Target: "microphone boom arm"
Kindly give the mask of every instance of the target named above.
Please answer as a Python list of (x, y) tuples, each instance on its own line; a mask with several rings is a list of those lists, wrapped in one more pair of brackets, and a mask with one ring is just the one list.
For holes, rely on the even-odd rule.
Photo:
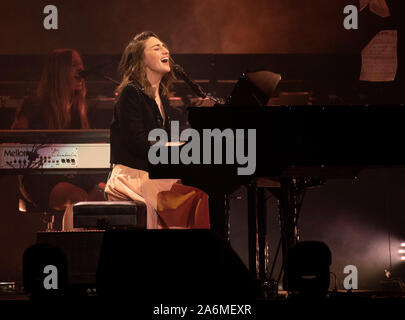
[(174, 70), (173, 70), (176, 76), (176, 77), (181, 79), (188, 84), (193, 91), (200, 97), (205, 98), (207, 98), (214, 102), (218, 104), (223, 104), (223, 100), (219, 98), (214, 97), (211, 93), (207, 93), (202, 89), (200, 85), (191, 80), (181, 66), (180, 66), (176, 64), (174, 66)]

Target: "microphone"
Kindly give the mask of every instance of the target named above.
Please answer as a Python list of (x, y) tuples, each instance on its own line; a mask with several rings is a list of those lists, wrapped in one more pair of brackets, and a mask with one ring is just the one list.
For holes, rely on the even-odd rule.
[(85, 70), (82, 70), (78, 71), (78, 76), (81, 78), (87, 78), (90, 74), (94, 73), (93, 71), (84, 69)]
[(199, 96), (203, 98), (205, 98), (208, 96), (198, 84), (191, 80), (187, 74), (181, 66), (177, 64), (176, 63), (173, 67), (173, 71), (176, 77), (176, 78), (181, 79), (188, 84), (193, 91)]

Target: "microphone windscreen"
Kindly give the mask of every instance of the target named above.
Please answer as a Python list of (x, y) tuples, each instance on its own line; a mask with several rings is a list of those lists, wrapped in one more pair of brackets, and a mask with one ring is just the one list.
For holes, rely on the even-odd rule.
[(78, 75), (82, 78), (84, 78), (88, 76), (89, 72), (88, 70), (80, 70), (79, 72), (78, 70)]
[(180, 65), (176, 64), (173, 67), (173, 71), (176, 77), (178, 78), (185, 79), (183, 78), (187, 75), (186, 74), (184, 70)]

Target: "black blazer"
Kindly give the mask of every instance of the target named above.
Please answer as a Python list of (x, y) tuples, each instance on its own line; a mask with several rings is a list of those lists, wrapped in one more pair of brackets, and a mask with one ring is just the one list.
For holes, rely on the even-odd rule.
[(122, 89), (114, 108), (114, 113), (110, 131), (110, 160), (111, 164), (121, 164), (135, 169), (148, 170), (148, 152), (151, 144), (148, 140), (148, 135), (151, 130), (157, 128), (165, 129), (169, 133), (169, 123), (170, 119), (167, 115), (167, 100), (162, 100), (166, 117), (165, 122), (165, 127), (160, 111), (156, 102), (144, 93), (138, 83), (132, 82)]

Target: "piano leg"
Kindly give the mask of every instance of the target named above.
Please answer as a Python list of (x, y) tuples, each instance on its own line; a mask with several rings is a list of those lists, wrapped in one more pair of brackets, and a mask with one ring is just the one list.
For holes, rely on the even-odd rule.
[(297, 193), (296, 180), (294, 179), (284, 177), (280, 179), (279, 213), (280, 219), (280, 226), (282, 247), (283, 265), (284, 274), (283, 285), (284, 290), (288, 290), (288, 280), (286, 276), (286, 272), (288, 263), (287, 254), (289, 250), (296, 244), (297, 240)]
[(259, 187), (257, 190), (257, 202), (258, 206), (257, 215), (257, 236), (258, 246), (257, 250), (258, 258), (258, 267), (259, 279), (263, 280), (267, 279), (267, 273), (268, 263), (267, 259), (268, 255), (267, 249), (268, 249), (266, 238), (267, 233), (266, 231), (267, 227), (266, 218), (267, 213), (266, 210), (266, 205), (265, 188)]
[[(252, 278), (256, 280), (263, 298), (267, 299), (277, 297), (278, 293), (277, 281), (272, 278), (268, 271), (270, 261), (269, 256), (269, 244), (267, 238), (267, 205), (266, 190), (268, 190), (272, 193), (276, 193), (278, 198), (278, 192), (275, 192), (274, 188), (264, 187), (259, 187), (253, 183), (248, 186), (248, 237), (249, 259), (249, 271)], [(277, 253), (274, 258), (278, 255)]]
[(253, 279), (258, 279), (257, 270), (257, 226), (257, 187), (254, 183), (247, 186), (248, 200), (248, 249), (249, 271)]
[(217, 192), (213, 193), (209, 193), (209, 202), (210, 220), (211, 230), (215, 232), (229, 243), (229, 233), (228, 222), (229, 220), (228, 215), (229, 211), (227, 209), (227, 201), (226, 194), (222, 192)]
[(268, 245), (266, 237), (267, 231), (266, 214), (267, 201), (265, 192), (266, 188), (257, 186), (256, 184), (250, 184), (248, 187), (248, 247), (249, 261), (249, 271), (253, 279), (256, 279), (261, 290), (263, 297), (276, 296), (276, 291), (277, 289), (272, 280), (268, 278), (268, 268), (269, 258)]
[(248, 237), (249, 259), (249, 269), (252, 276), (256, 279), (263, 280), (267, 279), (267, 261), (266, 257), (268, 257), (266, 241), (266, 209), (265, 188), (258, 187), (255, 185), (250, 185), (248, 188)]

